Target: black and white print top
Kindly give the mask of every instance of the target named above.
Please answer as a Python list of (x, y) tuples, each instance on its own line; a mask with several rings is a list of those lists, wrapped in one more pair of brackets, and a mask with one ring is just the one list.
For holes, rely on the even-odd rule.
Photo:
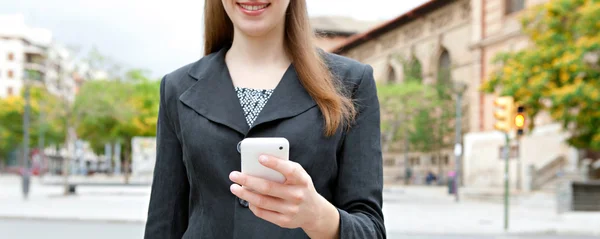
[(264, 89), (255, 89), (249, 88), (235, 87), (236, 92), (243, 110), (247, 122), (249, 126), (252, 126), (257, 117), (265, 105), (273, 92), (273, 89), (268, 90)]

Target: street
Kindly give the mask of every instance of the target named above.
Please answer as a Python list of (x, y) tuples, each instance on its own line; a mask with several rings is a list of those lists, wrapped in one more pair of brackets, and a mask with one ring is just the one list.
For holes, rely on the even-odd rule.
[[(511, 201), (511, 212), (509, 236), (503, 231), (503, 204), (499, 202), (463, 199), (459, 204), (441, 187), (428, 187), (412, 186), (410, 187), (388, 187), (384, 192), (384, 214), (388, 238), (465, 238), (469, 239), (484, 238), (557, 238), (578, 238), (585, 239), (600, 235), (600, 213), (556, 213), (554, 199), (551, 194), (533, 194)], [(19, 178), (12, 176), (0, 177), (0, 239), (57, 238), (63, 239), (76, 238), (142, 238), (150, 193), (150, 188), (146, 186), (79, 186), (75, 196), (62, 196), (62, 187), (58, 185), (46, 185), (41, 183), (39, 179), (33, 181), (31, 195), (27, 201), (22, 198)], [(572, 235), (585, 235), (591, 237), (572, 237)], [(467, 194), (468, 190), (463, 188), (463, 193)]]
[(139, 223), (111, 223), (88, 221), (66, 221), (62, 220), (52, 221), (45, 220), (11, 219), (0, 219), (0, 230), (3, 239), (37, 239), (41, 238), (54, 239), (77, 239), (81, 238), (92, 239), (131, 239), (143, 237), (143, 224)]
[[(0, 221), (0, 230), (3, 239), (36, 239), (40, 238), (55, 239), (77, 239), (81, 238), (92, 239), (125, 239), (142, 238), (144, 226), (142, 223), (112, 223), (85, 221), (67, 221), (61, 220), (57, 221), (9, 219), (4, 219)], [(408, 239), (482, 239), (486, 238), (499, 239), (578, 239), (591, 239), (595, 237), (562, 236), (548, 235), (537, 235), (525, 236), (513, 235), (483, 236), (476, 236), (454, 235), (450, 236), (434, 235), (421, 235), (396, 233), (392, 232), (388, 232), (388, 238), (393, 239), (397, 238)]]

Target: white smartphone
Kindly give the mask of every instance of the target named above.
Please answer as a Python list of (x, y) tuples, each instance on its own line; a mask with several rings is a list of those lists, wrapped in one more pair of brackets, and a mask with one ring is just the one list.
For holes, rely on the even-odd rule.
[(278, 137), (264, 137), (262, 138), (247, 138), (241, 141), (239, 146), (241, 155), (241, 172), (245, 174), (281, 183), (285, 182), (285, 177), (280, 173), (261, 164), (258, 160), (259, 156), (264, 154), (273, 156), (285, 160), (289, 160), (289, 142), (287, 139)]

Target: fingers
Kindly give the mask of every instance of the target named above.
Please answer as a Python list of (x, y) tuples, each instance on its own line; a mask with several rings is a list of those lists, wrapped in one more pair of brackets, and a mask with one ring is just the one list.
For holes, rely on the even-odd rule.
[(259, 156), (259, 162), (265, 166), (281, 173), (286, 177), (286, 183), (306, 183), (308, 175), (305, 171), (300, 164), (292, 161), (284, 160), (274, 157), (265, 155)]
[(286, 201), (282, 199), (256, 193), (244, 188), (237, 184), (233, 184), (230, 189), (232, 193), (238, 197), (247, 201), (251, 205), (262, 209), (276, 212), (281, 213), (297, 213), (297, 206), (286, 204)]
[(264, 179), (247, 175), (237, 172), (232, 172), (229, 179), (236, 183), (244, 186), (263, 195), (267, 195), (279, 198), (287, 198), (288, 190), (289, 192), (289, 187), (284, 187), (284, 185), (279, 183)]

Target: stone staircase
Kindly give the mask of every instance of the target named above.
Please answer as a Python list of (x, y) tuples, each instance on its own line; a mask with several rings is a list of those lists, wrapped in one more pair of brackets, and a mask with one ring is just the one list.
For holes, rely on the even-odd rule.
[(537, 169), (533, 166), (530, 167), (531, 183), (530, 187), (532, 191), (545, 191), (552, 192), (556, 190), (557, 185), (560, 180), (564, 180), (563, 176), (567, 176), (564, 170), (568, 162), (564, 156), (559, 156), (542, 167)]

